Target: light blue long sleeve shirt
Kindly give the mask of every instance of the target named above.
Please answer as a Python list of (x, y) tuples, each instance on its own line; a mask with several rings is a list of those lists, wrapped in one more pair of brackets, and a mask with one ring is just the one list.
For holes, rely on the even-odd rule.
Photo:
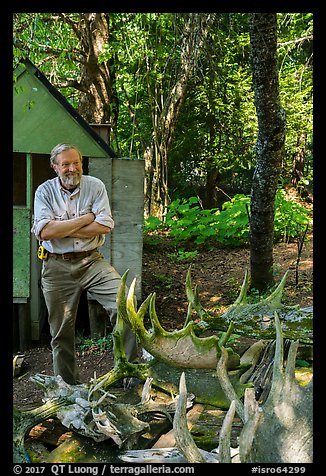
[[(95, 221), (112, 229), (114, 225), (107, 193), (104, 183), (99, 179), (95, 177), (86, 175), (82, 175), (79, 186), (71, 193), (66, 189), (62, 187), (59, 178), (49, 179), (38, 187), (35, 193), (34, 206), (34, 219), (31, 231), (35, 234), (36, 238), (40, 241), (40, 233), (44, 226), (52, 220), (65, 220), (75, 218), (90, 212), (93, 212), (95, 216)], [(97, 236), (89, 238), (78, 238), (68, 237), (43, 241), (43, 245), (48, 251), (56, 253), (62, 253), (86, 251), (92, 250), (103, 245), (105, 238), (105, 233)]]

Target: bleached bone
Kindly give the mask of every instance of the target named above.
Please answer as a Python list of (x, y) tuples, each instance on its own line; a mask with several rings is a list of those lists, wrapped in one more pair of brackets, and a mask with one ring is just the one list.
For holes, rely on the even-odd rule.
[[(226, 370), (227, 362), (227, 354), (223, 348), (220, 360), (217, 366), (217, 372), (223, 388), (231, 403), (221, 429), (218, 448), (210, 453), (210, 457), (217, 458), (215, 462), (268, 463), (312, 463), (312, 380), (307, 386), (300, 386), (295, 378), (295, 364), (298, 342), (291, 343), (286, 363), (284, 368), (283, 341), (281, 322), (275, 312), (276, 344), (272, 383), (268, 397), (265, 403), (261, 404), (255, 399), (255, 388), (246, 388), (245, 393), (244, 403), (236, 397)], [(174, 428), (179, 430), (178, 448), (187, 462), (207, 462), (207, 457), (197, 448), (184, 421), (184, 409), (182, 414), (174, 416)], [(244, 425), (239, 438), (239, 448), (232, 451), (238, 452), (240, 457), (231, 458), (230, 437), (235, 408)], [(180, 381), (180, 397), (185, 391), (185, 384), (183, 375)], [(138, 462), (145, 462), (147, 455), (139, 455)], [(176, 458), (179, 454), (173, 449), (173, 454)]]
[(217, 453), (219, 458), (219, 462), (224, 463), (232, 463), (231, 452), (231, 448), (230, 444), (231, 440), (231, 434), (232, 422), (235, 414), (236, 404), (235, 400), (232, 400), (228, 411), (223, 421), (223, 422), (219, 437), (219, 444)]
[(194, 442), (188, 428), (186, 416), (186, 405), (185, 405), (187, 393), (185, 375), (183, 372), (180, 378), (179, 392), (179, 399), (175, 414), (173, 421), (173, 428), (177, 447), (156, 448), (141, 450), (132, 450), (126, 451), (118, 456), (125, 462), (140, 463), (201, 463), (238, 462), (238, 449), (230, 448), (230, 436), (232, 424), (232, 420), (235, 412), (235, 406), (234, 402), (231, 403), (230, 408), (224, 420), (220, 434), (218, 448), (210, 452), (198, 448)]
[[(182, 341), (184, 351), (196, 351), (192, 357), (196, 358), (201, 353), (214, 350), (225, 392), (229, 397), (229, 401), (235, 400), (236, 409), (244, 423), (244, 435), (240, 449), (241, 461), (264, 462), (266, 447), (271, 442), (257, 443), (257, 434), (263, 442), (269, 428), (273, 428), (273, 433), (277, 433), (278, 428), (272, 426), (277, 419), (290, 427), (300, 448), (295, 448), (301, 462), (309, 461), (311, 446), (311, 412), (312, 382), (305, 390), (304, 396), (306, 401), (302, 403), (303, 398), (302, 388), (292, 384), (295, 379), (289, 377), (294, 371), (295, 356), (298, 343), (291, 346), (285, 373), (274, 366), (273, 383), (270, 395), (274, 395), (273, 400), (269, 397), (264, 405), (260, 406), (254, 401), (254, 392), (247, 388), (245, 396), (245, 403), (242, 410), (240, 398), (246, 386), (234, 387), (240, 384), (239, 377), (246, 369), (239, 364), (239, 357), (232, 351), (223, 349), (232, 330), (229, 324), (227, 333), (219, 339), (207, 340), (197, 337), (194, 332), (196, 324), (189, 321), (181, 332), (167, 333), (159, 324), (155, 310), (155, 295), (149, 296), (136, 312), (133, 298), (134, 290), (131, 286), (126, 305), (125, 294), (125, 276), (118, 294), (118, 316), (113, 337), (115, 344), (114, 348), (116, 363), (114, 369), (107, 374), (93, 381), (90, 387), (85, 385), (69, 386), (58, 377), (36, 376), (35, 379), (45, 387), (49, 398), (53, 398), (57, 395), (65, 397), (65, 407), (57, 411), (57, 416), (78, 431), (98, 441), (109, 436), (103, 433), (117, 432), (116, 441), (118, 445), (130, 447), (135, 445), (140, 434), (147, 429), (146, 424), (134, 416), (140, 416), (147, 412), (153, 413), (157, 410), (150, 399), (133, 406), (117, 403), (106, 389), (116, 381), (123, 377), (134, 376), (144, 380), (148, 377), (153, 378), (153, 382), (162, 388), (167, 384), (157, 371), (160, 367), (158, 363), (170, 368), (172, 372), (164, 374), (171, 378), (174, 370), (187, 373), (191, 377), (194, 371), (194, 381), (200, 380), (199, 375), (206, 380), (202, 387), (212, 388), (207, 368), (180, 368), (179, 354), (176, 361), (168, 359), (167, 363), (154, 361), (149, 364), (132, 364), (127, 361), (122, 344), (123, 317), (134, 331), (140, 330), (139, 335), (155, 347), (151, 338), (159, 337), (165, 345), (163, 355), (167, 358), (172, 355), (175, 348), (173, 337)], [(278, 318), (276, 314), (277, 339), (278, 343), (275, 362), (283, 362), (280, 355), (283, 343)], [(153, 335), (147, 332), (142, 321), (148, 308), (154, 329)], [(300, 423), (295, 428), (295, 418), (289, 423), (286, 419), (286, 407), (291, 409)], [(280, 433), (287, 446), (291, 444), (292, 436), (283, 429)], [(294, 396), (293, 403), (290, 396), (290, 405), (284, 396), (289, 389)], [(273, 451), (277, 462), (283, 461), (276, 451), (274, 446)], [(225, 453), (221, 444), (221, 458), (230, 459)], [(188, 354), (180, 362), (192, 363)], [(241, 372), (231, 382), (231, 378), (240, 368)], [(292, 457), (296, 452), (292, 449), (286, 453)], [(168, 409), (159, 407), (158, 411), (165, 413)], [(274, 298), (268, 301), (269, 311), (271, 307), (271, 300), (275, 305)], [(299, 435), (303, 428), (307, 435)], [(211, 452), (216, 460), (217, 452)], [(240, 295), (236, 308), (242, 299)], [(230, 386), (237, 390), (230, 392)], [(193, 297), (195, 305), (198, 299)], [(226, 424), (226, 436), (229, 424)], [(203, 375), (195, 373), (204, 371)], [(158, 357), (163, 354), (157, 352)], [(153, 353), (152, 347), (149, 351)]]
[(135, 450), (125, 452), (119, 456), (124, 461), (128, 462), (167, 463), (193, 463), (218, 462), (216, 455), (212, 455), (206, 451), (198, 449), (193, 440), (188, 429), (186, 416), (187, 400), (187, 391), (184, 372), (182, 373), (180, 379), (179, 392), (179, 396), (173, 421), (173, 427), (176, 444), (176, 448), (166, 448), (143, 450)]
[(119, 447), (122, 445), (123, 441), (121, 438), (121, 434), (115, 425), (112, 424), (112, 423), (107, 417), (106, 413), (101, 411), (97, 412), (93, 409), (92, 412), (93, 419), (96, 425), (96, 426), (100, 431), (102, 433), (115, 442)]
[[(65, 398), (65, 405), (58, 409), (56, 413), (57, 418), (67, 427), (98, 442), (111, 438), (119, 447), (129, 447), (136, 444), (140, 435), (149, 430), (149, 424), (141, 418), (148, 420), (148, 416), (160, 414), (168, 417), (174, 411), (178, 399), (173, 399), (165, 404), (161, 402), (157, 403), (152, 400), (148, 394), (138, 403), (134, 405), (118, 402), (115, 396), (103, 390), (109, 378), (98, 379), (89, 386), (85, 384), (79, 385), (69, 385), (59, 376), (55, 377), (51, 376), (37, 375), (33, 377), (33, 381), (42, 387), (45, 392), (45, 399), (52, 399), (57, 395)], [(146, 382), (145, 393), (149, 393), (151, 381)], [(192, 399), (188, 399), (188, 406), (192, 405)]]
[[(283, 340), (281, 324), (278, 316), (275, 311), (276, 343), (275, 356), (273, 370), (272, 383), (269, 394), (265, 402), (261, 405), (256, 401), (254, 389), (246, 388), (244, 404), (237, 400), (237, 412), (244, 423), (239, 439), (240, 459), (242, 463), (248, 462), (255, 463), (312, 463), (312, 407), (313, 379), (305, 386), (300, 386), (295, 377), (295, 362), (299, 341), (291, 342), (285, 367), (284, 368)], [(228, 399), (233, 400), (234, 394), (230, 389), (231, 383), (224, 387)], [(223, 379), (227, 381), (227, 374), (225, 370), (226, 363), (224, 359), (224, 371), (219, 371)], [(226, 360), (227, 353), (222, 353)], [(219, 366), (223, 365), (220, 359)]]
[(179, 400), (177, 405), (173, 423), (173, 427), (176, 443), (176, 445), (189, 463), (202, 463), (206, 461), (198, 449), (191, 436), (187, 426), (186, 411), (186, 405), (187, 391), (184, 372), (180, 376), (179, 395)]
[(261, 356), (263, 351), (268, 344), (268, 340), (259, 340), (249, 347), (242, 355), (240, 359), (241, 364), (249, 363), (251, 366), (247, 371), (242, 374), (240, 378), (240, 382), (244, 383), (248, 381), (252, 374)]
[(313, 429), (312, 425), (313, 403), (313, 379), (305, 386), (300, 386), (295, 377), (295, 361), (299, 342), (291, 342), (285, 368), (283, 362), (283, 342), (281, 324), (276, 312), (275, 321), (277, 335), (274, 366), (271, 390), (266, 401), (261, 407), (254, 407), (251, 418), (248, 419), (248, 424), (257, 417), (258, 412), (260, 416), (254, 433), (255, 445), (248, 454), (247, 458), (248, 462), (254, 458), (255, 462), (308, 463), (312, 462), (312, 445)]
[[(183, 464), (188, 462), (181, 452), (177, 447), (169, 447), (165, 448), (148, 449), (140, 450), (128, 450), (123, 453), (118, 457), (125, 462), (136, 463), (145, 463), (170, 464), (174, 463)], [(217, 463), (217, 456), (210, 452), (200, 449), (199, 450), (200, 454), (202, 455), (206, 463)]]

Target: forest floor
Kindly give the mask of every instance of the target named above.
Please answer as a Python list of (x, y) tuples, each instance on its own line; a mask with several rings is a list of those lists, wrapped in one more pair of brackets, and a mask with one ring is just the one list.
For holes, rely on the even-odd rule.
[[(162, 326), (167, 330), (179, 329), (183, 326), (187, 313), (187, 301), (185, 289), (186, 275), (190, 265), (193, 286), (197, 285), (202, 305), (209, 311), (218, 315), (225, 311), (227, 307), (233, 303), (239, 292), (246, 271), (250, 266), (250, 255), (249, 248), (229, 249), (219, 248), (198, 252), (197, 256), (189, 261), (177, 260), (174, 255), (176, 250), (168, 244), (154, 246), (145, 243), (143, 253), (142, 294), (144, 299), (152, 292), (156, 292), (156, 311)], [(283, 296), (283, 303), (289, 305), (298, 304), (302, 307), (312, 306), (313, 302), (313, 238), (311, 233), (303, 247), (298, 272), (298, 284), (296, 284), (295, 267), (298, 252), (296, 243), (277, 243), (274, 247), (275, 283), (279, 282), (288, 269), (289, 272)], [(24, 352), (24, 361), (21, 376), (13, 378), (13, 403), (19, 407), (24, 407), (40, 403), (44, 393), (28, 379), (38, 373), (52, 375), (52, 362), (49, 338), (44, 337), (43, 342)], [(97, 352), (96, 347), (89, 347), (82, 350), (78, 348), (78, 364), (82, 382), (89, 382), (96, 370), (97, 377), (103, 375), (112, 368), (113, 358), (111, 350)], [(248, 347), (248, 343), (243, 338), (242, 343)]]

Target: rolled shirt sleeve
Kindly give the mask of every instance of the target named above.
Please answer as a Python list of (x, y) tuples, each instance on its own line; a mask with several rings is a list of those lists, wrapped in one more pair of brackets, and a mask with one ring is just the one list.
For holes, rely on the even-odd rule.
[(35, 193), (34, 204), (34, 220), (31, 232), (33, 232), (38, 240), (41, 240), (40, 235), (41, 231), (47, 223), (55, 219), (55, 215), (51, 206), (50, 205), (47, 197), (46, 184), (39, 186)]

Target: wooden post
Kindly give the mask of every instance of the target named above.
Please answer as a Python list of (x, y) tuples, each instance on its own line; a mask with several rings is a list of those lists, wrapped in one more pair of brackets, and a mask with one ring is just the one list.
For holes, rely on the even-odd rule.
[(104, 337), (106, 333), (106, 325), (109, 319), (105, 310), (97, 301), (92, 300), (88, 300), (88, 312), (89, 316), (90, 334), (91, 338), (95, 339), (100, 337)]
[(18, 303), (18, 311), (19, 333), (19, 350), (22, 351), (29, 349), (31, 346), (31, 331), (30, 316), (28, 311), (28, 307), (29, 307), (28, 303)]

